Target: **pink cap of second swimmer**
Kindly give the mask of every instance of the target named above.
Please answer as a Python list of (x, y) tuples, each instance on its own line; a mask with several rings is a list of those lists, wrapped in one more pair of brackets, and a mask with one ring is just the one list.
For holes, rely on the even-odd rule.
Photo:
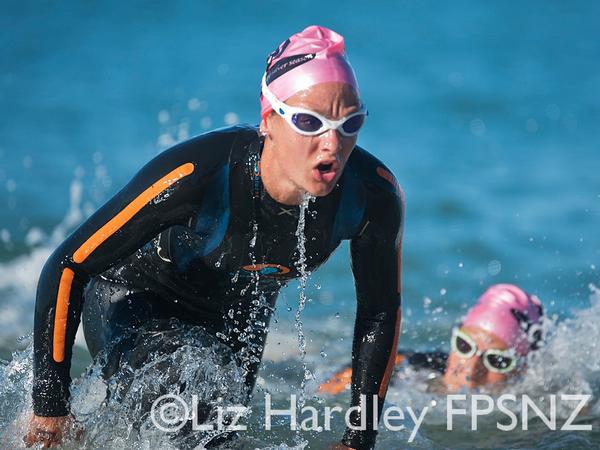
[(527, 293), (517, 286), (510, 284), (497, 284), (485, 291), (475, 306), (471, 308), (461, 326), (470, 326), (482, 329), (502, 339), (509, 347), (514, 349), (519, 354), (523, 356), (527, 354), (531, 348), (535, 348), (541, 337), (541, 331), (532, 330), (531, 326), (540, 323), (543, 313), (541, 302), (536, 296)]
[[(324, 27), (314, 25), (306, 28), (301, 32), (293, 35), (281, 44), (267, 59), (266, 82), (269, 88), (279, 100), (284, 101), (296, 93), (309, 88), (316, 84), (328, 82), (341, 82), (349, 84), (355, 88), (358, 94), (358, 84), (353, 70), (345, 54), (344, 37), (329, 29)], [(272, 109), (270, 103), (261, 94), (261, 117), (265, 117)]]

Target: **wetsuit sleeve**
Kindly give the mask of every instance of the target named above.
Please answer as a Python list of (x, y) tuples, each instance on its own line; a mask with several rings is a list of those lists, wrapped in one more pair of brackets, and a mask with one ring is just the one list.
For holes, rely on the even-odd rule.
[[(394, 178), (389, 172), (379, 167), (378, 172), (384, 183), (389, 183), (388, 189), (383, 189), (379, 183), (368, 187), (365, 221), (360, 233), (351, 240), (351, 257), (357, 297), (357, 310), (352, 351), (352, 379), (351, 400), (352, 406), (361, 405), (361, 396), (366, 430), (357, 430), (347, 427), (342, 442), (347, 446), (361, 450), (373, 448), (377, 436), (374, 428), (375, 414), (380, 415), (387, 389), (390, 376), (394, 366), (401, 319), (401, 245), (404, 209), (403, 195)], [(356, 427), (361, 426), (361, 414), (352, 414), (351, 423)]]
[(80, 319), (83, 289), (89, 279), (132, 254), (160, 232), (170, 226), (183, 223), (198, 207), (202, 197), (202, 187), (209, 171), (202, 156), (214, 149), (205, 149), (201, 143), (188, 141), (162, 153), (141, 169), (127, 185), (70, 235), (51, 255), (42, 270), (37, 289), (34, 323), (34, 376), (32, 393), (34, 414), (41, 416), (60, 416), (69, 414), (69, 391), (72, 348)]
[(417, 369), (429, 369), (443, 374), (446, 370), (448, 357), (448, 353), (439, 351), (437, 351), (424, 353), (416, 352), (409, 355), (408, 362), (411, 366)]

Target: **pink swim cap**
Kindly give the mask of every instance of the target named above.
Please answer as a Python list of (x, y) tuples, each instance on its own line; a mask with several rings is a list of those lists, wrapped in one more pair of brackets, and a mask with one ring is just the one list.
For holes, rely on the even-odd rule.
[(526, 355), (530, 349), (536, 349), (541, 339), (541, 330), (539, 326), (543, 315), (542, 305), (537, 297), (529, 294), (513, 284), (498, 284), (489, 288), (479, 299), (476, 305), (470, 309), (461, 326), (470, 326), (482, 329), (498, 337), (522, 356)]
[[(273, 94), (282, 102), (298, 92), (307, 89), (316, 84), (328, 82), (341, 82), (349, 84), (355, 88), (358, 94), (358, 86), (354, 72), (345, 54), (344, 40), (342, 36), (327, 28), (313, 25), (306, 28), (301, 32), (293, 35), (281, 44), (267, 59), (266, 78), (267, 85)], [(272, 109), (270, 104), (261, 94), (261, 117), (265, 117)]]

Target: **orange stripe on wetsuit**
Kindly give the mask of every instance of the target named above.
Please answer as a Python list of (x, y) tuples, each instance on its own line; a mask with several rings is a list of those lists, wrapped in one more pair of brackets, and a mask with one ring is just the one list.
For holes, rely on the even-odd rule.
[[(401, 317), (401, 310), (398, 308), (395, 327), (394, 346), (389, 358), (384, 375), (381, 382), (379, 392), (379, 397), (384, 398), (394, 364), (394, 356), (396, 353)], [(377, 167), (376, 171), (378, 175), (388, 181), (392, 185), (404, 204), (404, 194), (395, 177), (388, 171), (381, 167)], [(401, 292), (401, 240), (396, 248), (397, 270), (397, 283), (396, 290), (399, 295)]]
[(397, 266), (397, 286), (396, 286), (398, 295), (399, 294), (401, 294), (402, 286), (402, 278), (401, 274), (402, 266), (402, 246), (401, 241), (396, 248)]
[(72, 283), (74, 276), (73, 270), (69, 268), (65, 268), (62, 273), (59, 284), (56, 307), (53, 335), (53, 359), (57, 362), (62, 362), (64, 358), (65, 341), (68, 313), (69, 302)]
[(395, 357), (397, 352), (397, 347), (399, 335), (400, 326), (401, 318), (401, 309), (402, 308), (398, 307), (396, 317), (395, 328), (395, 332), (393, 340), (393, 344), (385, 371), (383, 377), (381, 381), (379, 390), (378, 395), (380, 398), (384, 398), (386, 393), (389, 382), (394, 365), (395, 361)]
[[(401, 199), (403, 206), (404, 204), (404, 193), (397, 181), (395, 177), (388, 171), (381, 167), (377, 167), (376, 171), (378, 175), (389, 182), (394, 188), (397, 193)], [(397, 248), (397, 268), (398, 272), (397, 277), (397, 292), (400, 293), (401, 291), (401, 242)]]
[[(153, 199), (182, 178), (193, 173), (195, 166), (191, 163), (187, 163), (178, 167), (154, 183), (139, 195), (123, 209), (104, 225), (100, 228), (77, 249), (73, 255), (73, 262), (82, 263), (104, 242), (120, 229)], [(63, 272), (60, 279), (54, 325), (53, 342), (53, 359), (57, 362), (64, 361), (66, 330), (71, 287), (74, 276), (73, 270), (66, 268)]]
[(386, 180), (390, 183), (391, 183), (397, 193), (400, 197), (403, 197), (403, 193), (401, 188), (396, 179), (390, 172), (381, 167), (377, 167), (376, 171), (378, 175)]
[(186, 163), (175, 169), (153, 184), (138, 196), (121, 211), (97, 231), (77, 249), (73, 256), (74, 263), (83, 263), (91, 253), (124, 225), (147, 204), (154, 198), (182, 178), (191, 174), (194, 170), (194, 165), (191, 163)]

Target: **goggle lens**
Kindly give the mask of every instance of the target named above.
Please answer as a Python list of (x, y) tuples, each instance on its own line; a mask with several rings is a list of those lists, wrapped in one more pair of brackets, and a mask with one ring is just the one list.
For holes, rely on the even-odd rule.
[(363, 125), (365, 120), (365, 114), (360, 114), (350, 118), (343, 123), (342, 128), (346, 134), (357, 134), (360, 129)]
[(306, 132), (315, 132), (320, 129), (323, 125), (322, 121), (316, 117), (310, 114), (306, 113), (297, 113), (292, 115), (292, 120), (293, 124), (299, 129)]
[(456, 350), (463, 355), (468, 355), (472, 353), (473, 347), (465, 340), (459, 336), (455, 335), (455, 342)]
[(504, 371), (508, 369), (513, 365), (514, 361), (511, 357), (492, 354), (487, 354), (486, 357), (488, 364), (495, 369), (500, 371)]

